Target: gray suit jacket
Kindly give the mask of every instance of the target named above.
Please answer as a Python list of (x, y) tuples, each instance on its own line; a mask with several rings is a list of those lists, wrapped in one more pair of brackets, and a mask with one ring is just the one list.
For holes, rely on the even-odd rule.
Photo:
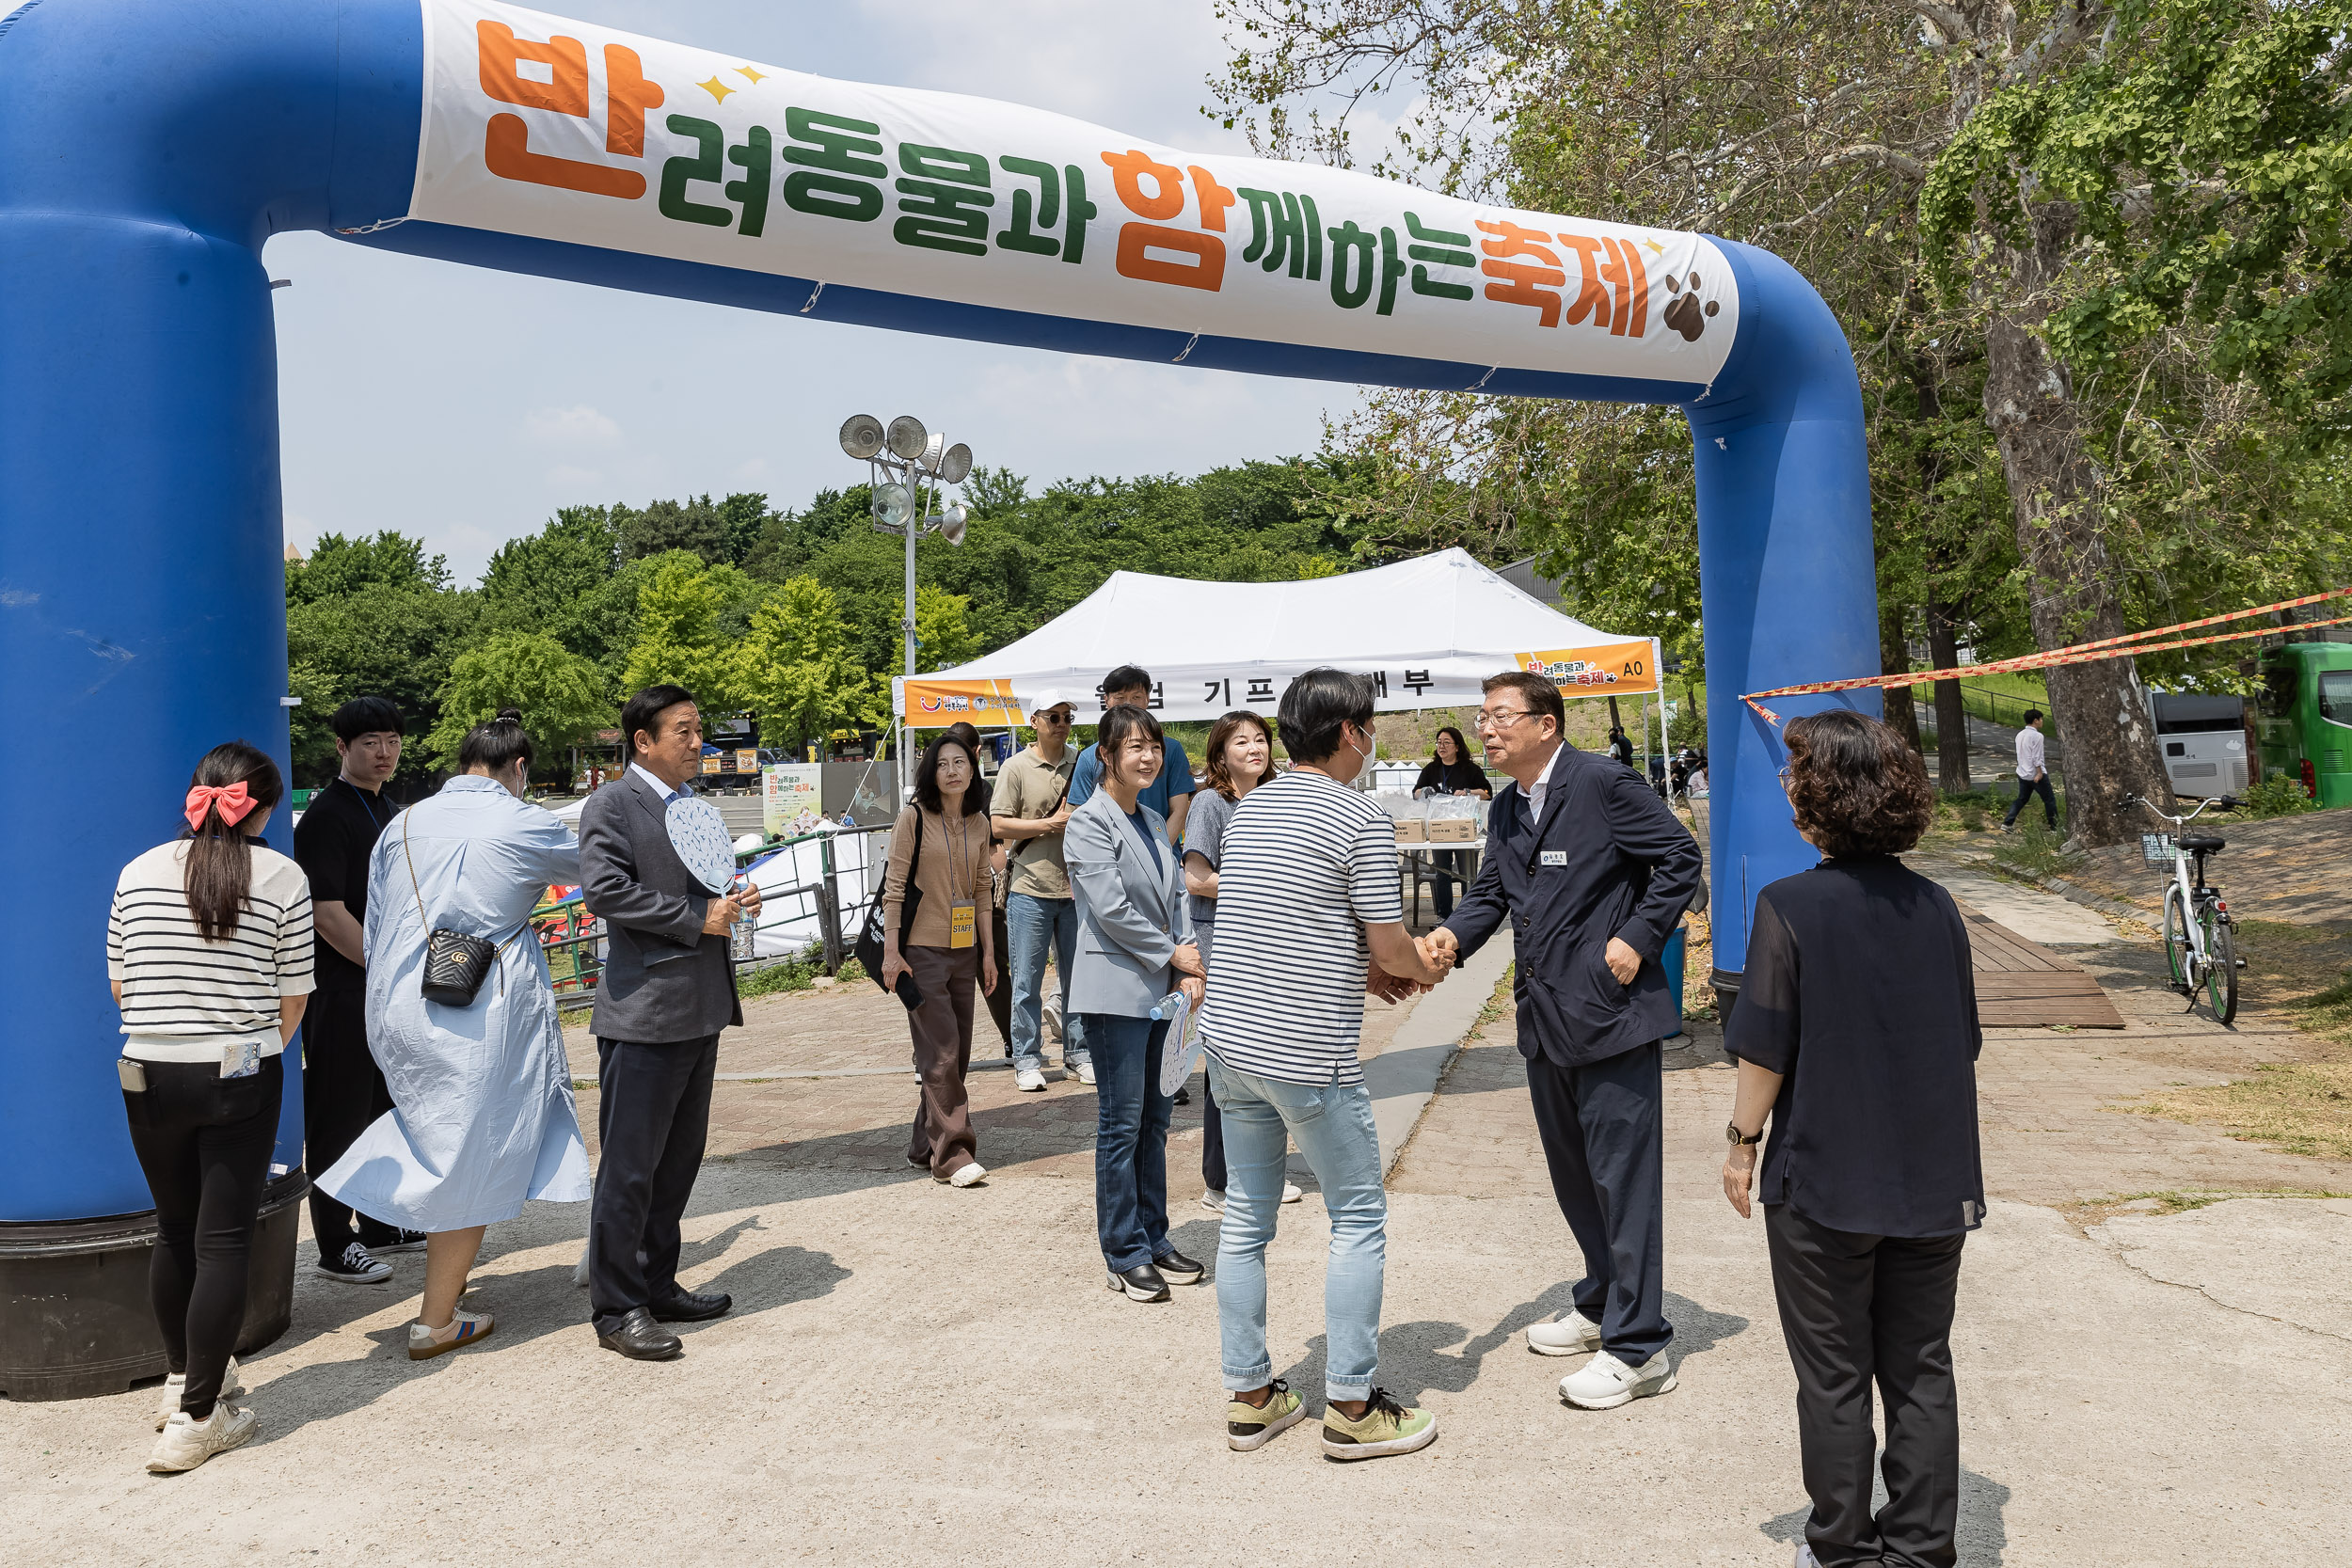
[(1064, 853), (1080, 925), (1065, 1005), (1070, 1011), (1143, 1017), (1176, 986), (1170, 960), (1176, 947), (1194, 941), (1176, 848), (1167, 844), (1165, 819), (1146, 806), (1142, 814), (1161, 849), (1157, 866), (1109, 791), (1100, 789), (1074, 812), (1064, 832)]
[(597, 1037), (645, 1043), (681, 1042), (714, 1036), (724, 1026), (742, 1024), (727, 938), (700, 930), (712, 896), (689, 872), (670, 844), (662, 798), (631, 771), (592, 794), (580, 817), (580, 857), (584, 904), (607, 925), (608, 952), (594, 1007), (591, 1029)]

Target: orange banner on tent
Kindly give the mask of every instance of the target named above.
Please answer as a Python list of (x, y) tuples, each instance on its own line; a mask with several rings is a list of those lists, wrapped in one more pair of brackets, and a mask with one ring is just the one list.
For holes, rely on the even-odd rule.
[(918, 676), (903, 680), (901, 717), (910, 727), (945, 727), (960, 721), (997, 725), (1019, 724), (1026, 721), (1010, 683), (1000, 680), (947, 680)]
[(1564, 697), (1641, 694), (1659, 691), (1661, 683), (1650, 640), (1640, 640), (1585, 647), (1518, 653), (1514, 657), (1519, 670), (1545, 674), (1560, 687)]

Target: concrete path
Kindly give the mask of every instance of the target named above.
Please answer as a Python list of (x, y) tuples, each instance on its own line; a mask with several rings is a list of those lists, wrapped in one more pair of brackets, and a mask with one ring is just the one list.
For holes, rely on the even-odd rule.
[(1438, 989), (1416, 1000), (1411, 1012), (1398, 1025), (1387, 1048), (1365, 1065), (1364, 1074), (1380, 1139), (1383, 1171), (1391, 1171), (1418, 1124), (1444, 1071), (1495, 993), (1513, 958), (1513, 943), (1508, 931), (1500, 931)]
[(2132, 939), (2121, 927), (2061, 895), (2001, 879), (1987, 871), (1931, 857), (1909, 857), (1906, 863), (1992, 919), (2033, 942), (2052, 945), (2093, 945)]

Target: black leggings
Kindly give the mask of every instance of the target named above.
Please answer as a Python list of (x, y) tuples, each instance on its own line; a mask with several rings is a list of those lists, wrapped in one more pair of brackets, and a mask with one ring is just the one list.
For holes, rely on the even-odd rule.
[(141, 1063), (149, 1087), (124, 1095), (132, 1142), (155, 1200), (159, 1236), (151, 1265), (151, 1298), (171, 1371), (187, 1375), (181, 1409), (202, 1420), (213, 1409), (246, 1314), (251, 1244), (278, 1124), (282, 1088), (282, 1060), (271, 1054), (251, 1076), (222, 1080), (216, 1063)]

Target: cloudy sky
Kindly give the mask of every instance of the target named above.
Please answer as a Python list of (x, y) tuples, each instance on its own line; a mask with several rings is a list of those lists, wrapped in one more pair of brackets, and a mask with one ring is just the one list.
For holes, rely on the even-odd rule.
[[(862, 482), (865, 468), (839, 454), (833, 433), (850, 413), (911, 414), (1040, 485), (1059, 476), (1181, 471), (1314, 450), (1327, 414), (1354, 407), (1354, 388), (915, 337), (621, 293), (394, 255), (305, 232), (273, 240), (265, 260), (293, 288), (278, 292), (287, 537), (306, 548), (318, 534), (396, 529), (422, 536), (469, 583), (502, 540), (533, 531), (560, 505), (754, 489), (796, 507), (819, 487)], [(549, 0), (546, 10), (824, 75), (965, 92), (1051, 109), (1179, 146), (1246, 152), (1245, 144), (1199, 113), (1225, 50), (1208, 0)]]

